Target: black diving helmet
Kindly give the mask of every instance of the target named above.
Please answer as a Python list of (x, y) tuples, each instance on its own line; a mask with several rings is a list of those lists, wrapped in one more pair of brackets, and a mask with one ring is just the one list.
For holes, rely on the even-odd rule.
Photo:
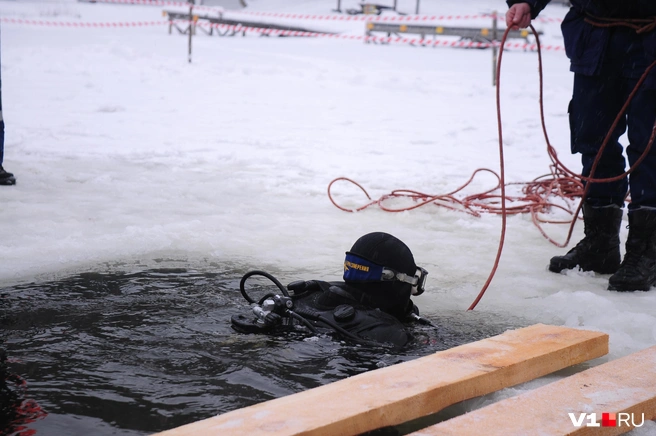
[(400, 282), (410, 284), (412, 288), (411, 294), (416, 296), (424, 293), (428, 272), (423, 268), (416, 266), (411, 252), (405, 244), (394, 236), (381, 232), (375, 232), (362, 236), (345, 255), (343, 280), (352, 283), (391, 282)]

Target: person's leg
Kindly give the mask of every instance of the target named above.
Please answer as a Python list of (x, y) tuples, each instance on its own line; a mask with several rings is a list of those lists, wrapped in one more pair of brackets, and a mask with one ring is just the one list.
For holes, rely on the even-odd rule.
[[(1, 172), (4, 156), (4, 145), (5, 133), (4, 135), (5, 129), (4, 120), (2, 112), (2, 88), (1, 73), (0, 75), (0, 170)], [(1, 52), (0, 54), (0, 68), (1, 66)], [(1, 48), (1, 39), (0, 41), (0, 50)]]
[(2, 114), (1, 77), (0, 78), (0, 185), (14, 185), (16, 182), (14, 175), (10, 173), (5, 171), (3, 167), (4, 149), (5, 127), (4, 120)]
[[(600, 148), (625, 101), (625, 94), (618, 84), (621, 80), (619, 73), (609, 69), (603, 76), (591, 76), (575, 75), (573, 96), (569, 110), (572, 153), (581, 153), (582, 176), (589, 177)], [(625, 160), (623, 154), (623, 148), (619, 141), (620, 136), (626, 131), (627, 124), (626, 117), (622, 117), (611, 136), (592, 175), (593, 179), (606, 179), (621, 175), (625, 170)], [(591, 182), (584, 202), (596, 207), (615, 206), (622, 207), (628, 188), (628, 180), (624, 179), (608, 183)], [(584, 186), (589, 183), (584, 181)]]
[(4, 156), (4, 146), (5, 128), (4, 119), (2, 113), (2, 109), (1, 82), (1, 78), (0, 81), (0, 168), (2, 167)]
[[(549, 270), (555, 272), (578, 267), (585, 271), (593, 271), (605, 274), (614, 273), (620, 265), (619, 233), (622, 217), (622, 206), (628, 187), (628, 182), (625, 178), (619, 181), (608, 183), (589, 183), (589, 189), (583, 205), (584, 229), (585, 237), (565, 255), (553, 257), (550, 261)], [(600, 148), (624, 102), (622, 90), (617, 85), (617, 80), (620, 76), (611, 63), (604, 67), (603, 76), (586, 76), (575, 73), (573, 93), (569, 108), (572, 153), (581, 153), (582, 175), (589, 177)], [(625, 161), (619, 139), (626, 129), (626, 119), (622, 118), (613, 132), (592, 176), (597, 179), (609, 178), (622, 174), (625, 169)]]
[[(629, 144), (627, 148), (627, 154), (630, 166), (633, 166), (642, 155), (648, 144), (655, 126), (656, 114), (656, 89), (645, 89), (638, 92), (631, 103), (627, 112)], [(628, 207), (629, 211), (645, 208), (656, 209), (656, 144), (652, 144), (649, 152), (639, 166), (635, 168), (629, 176), (631, 198), (631, 202)], [(630, 90), (637, 82), (632, 80)]]
[[(609, 289), (620, 291), (649, 290), (656, 282), (656, 144), (652, 144), (652, 148), (640, 165), (633, 170), (629, 176), (631, 199), (629, 206), (629, 233), (626, 244), (626, 252), (620, 268), (609, 280)], [(627, 149), (628, 160), (631, 166), (640, 158), (647, 146), (653, 131), (656, 118), (656, 89), (641, 89), (636, 95), (627, 112), (629, 145)], [(630, 80), (631, 89), (635, 86), (636, 80)]]

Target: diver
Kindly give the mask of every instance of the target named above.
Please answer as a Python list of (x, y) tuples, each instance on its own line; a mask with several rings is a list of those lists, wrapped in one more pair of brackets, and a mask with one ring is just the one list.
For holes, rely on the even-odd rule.
[[(397, 348), (403, 347), (412, 339), (405, 326), (416, 321), (431, 325), (430, 321), (420, 318), (418, 308), (410, 298), (424, 293), (428, 271), (416, 265), (410, 249), (398, 238), (384, 232), (373, 232), (360, 237), (345, 255), (343, 282), (331, 282), (316, 280), (291, 282), (285, 289), (276, 278), (263, 271), (252, 271), (243, 276), (240, 285), (241, 293), (251, 305), (254, 317), (236, 315), (231, 318), (232, 328), (243, 333), (272, 333), (291, 330), (308, 330), (313, 333), (327, 330), (337, 332), (341, 337), (363, 344), (388, 344)], [(280, 294), (269, 293), (256, 302), (245, 290), (245, 280), (255, 275), (261, 275), (270, 279), (280, 289)]]

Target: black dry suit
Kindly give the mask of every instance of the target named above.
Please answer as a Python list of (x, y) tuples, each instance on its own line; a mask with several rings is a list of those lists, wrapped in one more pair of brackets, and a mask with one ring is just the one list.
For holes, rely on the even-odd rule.
[(407, 344), (412, 336), (406, 331), (404, 323), (414, 321), (418, 316), (418, 310), (409, 300), (403, 317), (398, 317), (366, 304), (367, 296), (355, 287), (342, 282), (310, 281), (300, 281), (289, 284), (287, 288), (291, 292), (286, 296), (271, 296), (260, 304), (253, 304), (254, 318), (242, 315), (232, 316), (232, 325), (235, 330), (246, 333), (260, 332), (264, 333), (279, 332), (294, 329), (308, 329), (312, 331), (333, 331), (342, 337), (357, 343), (380, 344), (387, 344), (400, 348)]

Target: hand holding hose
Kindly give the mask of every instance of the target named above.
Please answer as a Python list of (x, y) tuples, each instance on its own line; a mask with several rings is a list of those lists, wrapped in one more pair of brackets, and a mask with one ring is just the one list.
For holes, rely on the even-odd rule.
[(520, 28), (526, 28), (530, 25), (532, 17), (531, 16), (531, 6), (527, 3), (518, 3), (513, 5), (512, 5), (506, 14), (506, 26), (511, 29), (516, 30)]

